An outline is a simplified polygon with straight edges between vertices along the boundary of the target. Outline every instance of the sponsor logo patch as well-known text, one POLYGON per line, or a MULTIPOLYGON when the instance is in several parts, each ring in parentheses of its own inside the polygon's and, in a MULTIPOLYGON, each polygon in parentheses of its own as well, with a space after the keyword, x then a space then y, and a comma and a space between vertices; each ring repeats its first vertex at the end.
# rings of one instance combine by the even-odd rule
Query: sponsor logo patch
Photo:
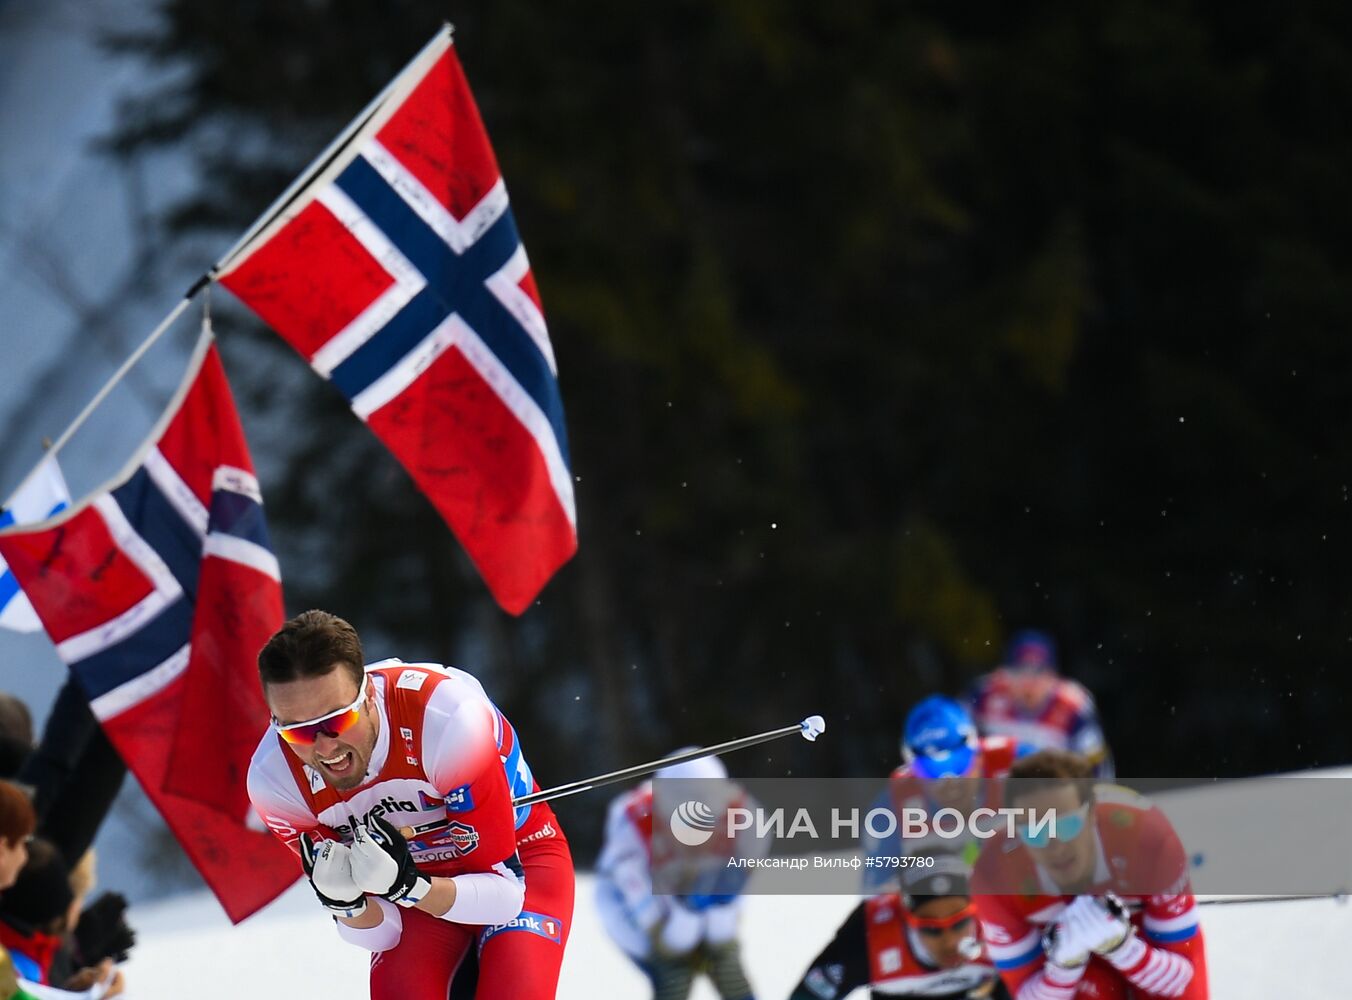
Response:
POLYGON ((396 688, 419 691, 427 679, 428 675, 420 671, 416 670, 407 669, 402 671, 396 683, 396 688))
POLYGON ((523 910, 517 917, 507 923, 487 927, 481 934, 479 942, 480 950, 494 936, 500 933, 510 931, 523 931, 543 937, 556 943, 561 943, 563 923, 556 918, 548 915, 523 910))
MULTIPOLYGON (((420 811, 416 804, 409 800, 399 800, 391 796, 387 796, 366 812, 363 818, 408 812, 415 813, 420 811)), ((342 823, 332 826, 333 830, 342 837, 346 839, 354 832, 350 823, 342 823)), ((396 828, 407 823, 401 820, 390 820, 396 828)))
POLYGON ((474 805, 469 784, 465 784, 454 789, 445 796, 445 807, 448 812, 465 812, 473 809, 474 805))
POLYGON ((450 824, 445 833, 445 837, 452 843, 462 856, 470 853, 476 849, 479 843, 480 836, 474 828, 458 821, 450 824))
POLYGON ((557 832, 551 822, 546 822, 541 828, 518 841, 519 844, 525 844, 555 836, 557 832))

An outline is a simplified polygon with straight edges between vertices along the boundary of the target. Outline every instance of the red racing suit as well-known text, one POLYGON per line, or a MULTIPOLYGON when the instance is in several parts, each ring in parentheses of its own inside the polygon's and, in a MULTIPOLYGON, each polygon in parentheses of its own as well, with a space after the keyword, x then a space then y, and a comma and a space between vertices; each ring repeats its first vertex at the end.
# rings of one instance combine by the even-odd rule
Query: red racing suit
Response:
POLYGON ((987 948, 1015 1000, 1068 1000, 1072 997, 1205 1000, 1209 997, 1204 944, 1182 844, 1164 814, 1146 799, 1120 786, 1098 785, 1089 830, 1096 838, 1095 873, 1086 895, 1116 894, 1129 908, 1136 935, 1114 955, 1113 963, 1093 955, 1081 982, 1067 987, 1049 981, 1044 975, 1043 932, 1075 897, 1061 892, 1036 862, 1036 852, 1016 840, 990 840, 977 862, 971 882, 987 948))
POLYGON ((412 827, 409 848, 418 867, 427 875, 455 878, 458 902, 471 899, 482 923, 457 922, 371 898, 385 916, 379 927, 359 930, 338 923, 340 937, 372 949, 371 990, 372 1000, 443 1000, 457 968, 471 945, 479 948, 479 1000, 552 999, 572 918, 574 879, 570 852, 552 810, 545 803, 514 809, 511 799, 538 789, 511 725, 470 674, 444 666, 385 660, 366 668, 374 687, 379 732, 363 783, 345 792, 332 788, 273 732, 265 734, 251 762, 248 785, 251 802, 268 828, 298 854, 300 833, 351 843, 354 823, 370 815, 383 815, 397 827, 412 827))

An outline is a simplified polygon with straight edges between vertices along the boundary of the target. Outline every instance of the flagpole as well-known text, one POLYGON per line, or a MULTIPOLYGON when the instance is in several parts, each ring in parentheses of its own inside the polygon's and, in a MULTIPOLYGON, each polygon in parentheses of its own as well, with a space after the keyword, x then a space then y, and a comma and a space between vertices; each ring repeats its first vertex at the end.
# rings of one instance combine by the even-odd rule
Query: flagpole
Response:
POLYGON ((400 82, 411 66, 415 64, 433 47, 452 34, 454 28, 447 22, 443 22, 443 26, 389 82, 380 92, 310 164, 293 182, 259 217, 239 239, 198 281, 189 291, 189 295, 215 278, 247 244, 274 220, 314 178, 328 165, 347 142, 361 129, 400 82))
POLYGON ((43 456, 10 494, 4 505, 8 507, 36 476, 47 459, 55 456, 86 421, 100 404, 148 350, 158 341, 189 305, 196 292, 194 291, 182 299, 177 305, 151 332, 113 374, 58 438, 46 450, 43 456))
POLYGON ((288 206, 305 186, 330 163, 342 148, 367 122, 403 78, 406 72, 437 44, 451 35, 453 27, 445 21, 442 27, 377 95, 258 218, 225 254, 193 283, 176 306, 121 365, 10 494, 3 506, 9 506, 37 475, 44 461, 58 453, 114 388, 183 312, 199 292, 210 285, 220 271, 288 206))

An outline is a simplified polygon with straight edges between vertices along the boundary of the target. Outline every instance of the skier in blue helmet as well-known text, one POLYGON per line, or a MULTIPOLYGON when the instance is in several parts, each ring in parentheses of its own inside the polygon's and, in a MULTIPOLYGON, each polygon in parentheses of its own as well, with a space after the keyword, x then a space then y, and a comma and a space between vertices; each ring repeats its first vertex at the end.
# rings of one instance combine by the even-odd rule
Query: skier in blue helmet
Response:
POLYGON ((933 695, 919 702, 907 716, 903 731, 901 745, 902 758, 917 777, 927 781, 966 777, 972 772, 980 748, 977 727, 965 709, 956 701, 941 695, 933 695))

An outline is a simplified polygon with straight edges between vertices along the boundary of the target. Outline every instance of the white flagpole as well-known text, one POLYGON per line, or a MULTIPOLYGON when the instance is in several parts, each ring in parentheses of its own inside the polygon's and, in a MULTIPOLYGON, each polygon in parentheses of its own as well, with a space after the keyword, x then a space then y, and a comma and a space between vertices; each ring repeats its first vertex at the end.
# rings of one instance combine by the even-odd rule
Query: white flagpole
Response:
POLYGON ((331 162, 334 157, 379 108, 411 67, 415 64, 433 47, 452 34, 454 28, 448 23, 443 23, 442 27, 390 81, 380 92, 310 164, 293 182, 259 217, 239 239, 212 267, 189 292, 214 279, 251 240, 277 217, 305 186, 331 162))
POLYGON ((55 456, 114 388, 149 349, 168 329, 190 304, 192 296, 185 296, 176 306, 154 329, 122 364, 49 448, 37 463, 10 494, 4 506, 9 506, 37 474, 47 458, 55 456))
POLYGON ((56 455, 107 396, 183 312, 194 297, 214 280, 216 275, 261 231, 275 219, 307 184, 331 162, 333 158, 379 108, 412 65, 418 62, 431 48, 450 36, 453 30, 449 23, 444 23, 442 27, 381 91, 312 162, 211 268, 198 278, 175 307, 121 365, 11 493, 6 505, 30 483, 47 457, 56 455))

